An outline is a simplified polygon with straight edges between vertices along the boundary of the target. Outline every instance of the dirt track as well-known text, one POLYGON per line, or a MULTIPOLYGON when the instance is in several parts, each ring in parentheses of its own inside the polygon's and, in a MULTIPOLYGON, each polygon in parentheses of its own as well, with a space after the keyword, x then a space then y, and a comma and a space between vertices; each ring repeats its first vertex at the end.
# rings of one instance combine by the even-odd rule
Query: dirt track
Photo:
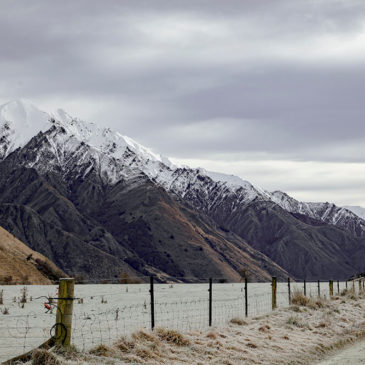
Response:
POLYGON ((325 360, 316 365, 341 365, 345 364, 352 365, 356 365, 365 364, 365 340, 355 344, 332 356, 325 360))

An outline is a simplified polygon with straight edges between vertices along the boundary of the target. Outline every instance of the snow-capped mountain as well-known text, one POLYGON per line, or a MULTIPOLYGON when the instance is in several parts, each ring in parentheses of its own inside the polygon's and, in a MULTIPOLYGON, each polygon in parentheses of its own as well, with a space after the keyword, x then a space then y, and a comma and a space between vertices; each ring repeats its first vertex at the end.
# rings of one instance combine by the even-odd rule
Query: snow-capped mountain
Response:
POLYGON ((341 228, 346 229, 356 236, 361 237, 365 235, 365 222, 362 217, 349 209, 345 207, 339 207, 332 203, 324 202, 326 203, 318 203, 314 202, 310 203, 302 202, 296 200, 285 193, 280 191, 276 191, 271 194, 271 200, 279 205, 288 212, 301 214, 328 224, 334 225, 341 228))
POLYGON ((32 167, 43 173, 51 170, 62 171, 64 176, 83 177, 93 168, 98 171, 103 183, 114 184, 121 180, 136 176, 142 173, 169 192, 188 202, 196 208, 206 213, 221 211, 231 212, 254 201, 269 201, 277 204, 288 212, 302 214, 314 219, 346 229, 358 236, 365 235, 365 221, 350 210, 327 203, 302 203, 279 191, 270 193, 238 177, 214 172, 209 172, 203 169, 180 168, 171 163, 168 158, 162 156, 139 144, 132 139, 110 129, 98 127, 97 125, 74 118, 61 109, 52 114, 41 111, 31 103, 23 101, 13 101, 0 106, 0 160, 5 158, 17 148, 25 146, 33 137, 37 136, 29 146, 29 151, 23 163, 25 167, 32 167))
POLYGON ((280 267, 297 277, 327 278, 337 274, 343 278, 357 270, 364 271, 365 248, 362 254, 365 221, 348 210, 329 203, 302 203, 281 192, 270 193, 238 177, 204 170, 175 166, 169 160, 119 133, 72 117, 61 109, 52 114, 43 112, 29 102, 15 101, 0 106, 0 222, 20 238, 33 244, 33 248, 42 250, 53 259, 58 260, 58 243, 62 242, 62 253, 66 250, 70 241, 80 254, 86 249, 90 254, 87 258, 89 265, 74 255, 59 263, 61 267, 70 270, 74 267, 96 276, 115 274, 121 269, 133 272, 158 272, 176 277, 187 274, 198 277, 206 262, 210 262, 206 274, 225 273, 232 278, 236 277, 243 262, 251 266, 256 276, 262 278, 279 272, 282 278, 287 274, 280 267), (106 263, 98 267, 91 264, 96 257, 106 263))
POLYGON ((360 206, 344 206, 344 208, 352 212, 358 216, 363 219, 365 219, 365 208, 360 206))

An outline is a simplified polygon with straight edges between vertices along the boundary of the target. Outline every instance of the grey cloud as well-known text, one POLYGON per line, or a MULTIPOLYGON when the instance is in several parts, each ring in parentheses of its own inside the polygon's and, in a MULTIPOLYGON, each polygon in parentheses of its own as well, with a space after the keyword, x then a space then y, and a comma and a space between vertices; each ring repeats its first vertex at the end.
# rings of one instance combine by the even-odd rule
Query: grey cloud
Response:
POLYGON ((285 0, 276 1, 206 0, 107 1, 85 0, 62 2, 54 0, 16 1, 0 0, 0 99, 25 97, 50 107, 63 107, 72 114, 113 127, 164 154, 178 158, 225 159, 249 158, 306 161, 365 161, 364 145, 365 131, 363 99, 365 84, 365 2, 355 0, 342 1, 324 0, 313 1, 285 0))

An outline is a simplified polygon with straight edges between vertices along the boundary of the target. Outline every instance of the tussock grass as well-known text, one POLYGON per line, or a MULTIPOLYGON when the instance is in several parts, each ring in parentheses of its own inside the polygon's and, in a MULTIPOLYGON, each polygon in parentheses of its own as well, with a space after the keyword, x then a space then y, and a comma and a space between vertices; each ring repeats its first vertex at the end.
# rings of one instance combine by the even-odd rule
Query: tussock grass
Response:
POLYGON ((100 344, 89 351, 90 354, 93 355, 103 357, 110 357, 114 355, 115 355, 115 351, 109 347, 103 344, 100 344))
POLYGON ((135 342, 131 341, 125 337, 120 338, 115 344, 115 345, 119 351, 120 350, 121 352, 128 353, 132 352, 135 346, 135 342))
POLYGON ((33 351, 32 356, 32 365, 60 365, 62 364, 57 358, 54 354, 44 349, 37 349, 33 351))
POLYGON ((325 304, 324 300, 321 298, 317 298, 315 299, 311 297, 307 297, 299 290, 295 290, 292 296, 291 300, 292 308, 290 308, 294 311, 300 312, 302 310, 298 307, 306 307, 310 309, 317 309, 322 308, 326 305, 325 304))
POLYGON ((365 319, 362 312, 365 307, 365 299, 360 298, 355 302, 349 298, 352 293, 348 293, 339 300, 320 300, 316 298, 306 298, 302 295, 298 296, 298 303, 288 308, 281 308, 269 314, 260 317, 243 319, 234 317, 225 328, 211 328, 207 330, 197 330, 185 333, 165 328, 157 328, 153 331, 140 330, 129 336, 121 338, 113 345, 109 347, 101 345, 92 350, 82 358, 69 363, 97 364, 101 363, 118 365, 127 364, 144 364, 153 365, 172 364, 176 365, 191 364, 210 364, 214 365, 229 364, 233 365, 246 364, 271 364, 275 365, 288 364, 312 364, 320 360, 328 353, 365 336, 365 319))
POLYGON ((247 325, 247 323, 244 319, 237 317, 233 318, 230 321, 230 323, 235 324, 240 326, 247 325))
POLYGON ((77 360, 84 355, 79 351, 77 349, 74 345, 69 345, 71 346, 56 346, 53 348, 53 352, 56 354, 61 356, 66 359, 73 360, 77 360))
POLYGON ((185 337, 179 332, 178 331, 164 328, 156 328, 156 333, 161 340, 170 343, 172 343, 178 346, 186 346, 190 345, 190 340, 185 337))

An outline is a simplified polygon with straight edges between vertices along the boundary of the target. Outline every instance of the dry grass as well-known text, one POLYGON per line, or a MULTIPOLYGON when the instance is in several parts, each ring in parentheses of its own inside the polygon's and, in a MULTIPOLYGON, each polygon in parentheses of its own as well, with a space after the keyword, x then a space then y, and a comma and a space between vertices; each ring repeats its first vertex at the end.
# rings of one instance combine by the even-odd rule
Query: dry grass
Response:
POLYGON ((324 306, 324 300, 320 298, 315 299, 311 297, 306 297, 300 290, 296 290, 293 294, 291 299, 291 303, 293 307, 292 310, 299 312, 301 311, 299 307, 307 307, 311 309, 316 309, 323 308, 324 306))
MULTIPOLYGON (((224 329, 212 328, 206 331, 195 331, 183 333, 174 330, 163 328, 158 328, 153 331, 139 331, 130 336, 119 339, 114 345, 109 347, 101 345, 84 355, 82 364, 135 364, 158 365, 166 364, 183 365, 211 364, 216 365, 228 364, 233 365, 249 364, 264 365, 270 364, 275 365, 290 364, 307 365, 315 363, 320 360, 328 353, 365 336, 365 321, 360 320, 364 315, 365 299, 361 297, 356 301, 350 300, 352 293, 348 293, 339 300, 318 301, 314 299, 304 300, 298 296, 298 304, 288 308, 283 308, 276 310, 270 314, 255 318, 248 318, 244 320, 235 318, 224 329), (300 309, 293 312, 293 308, 300 309)), ((67 361, 69 365, 80 364, 79 360, 67 361)))
POLYGON ((32 365, 60 365, 62 364, 53 353, 52 353, 47 350, 43 349, 37 349, 33 351, 32 358, 32 365))
POLYGON ((174 344, 178 346, 186 346, 190 345, 190 341, 179 332, 178 331, 164 328, 157 328, 155 332, 161 340, 170 343, 174 344))
POLYGON ((235 324, 240 326, 247 325, 247 322, 241 318, 237 317, 233 318, 230 321, 230 323, 235 324))
POLYGON ((115 355, 115 351, 109 347, 103 344, 101 344, 89 351, 89 353, 95 356, 104 357, 110 357, 114 355, 115 355))

